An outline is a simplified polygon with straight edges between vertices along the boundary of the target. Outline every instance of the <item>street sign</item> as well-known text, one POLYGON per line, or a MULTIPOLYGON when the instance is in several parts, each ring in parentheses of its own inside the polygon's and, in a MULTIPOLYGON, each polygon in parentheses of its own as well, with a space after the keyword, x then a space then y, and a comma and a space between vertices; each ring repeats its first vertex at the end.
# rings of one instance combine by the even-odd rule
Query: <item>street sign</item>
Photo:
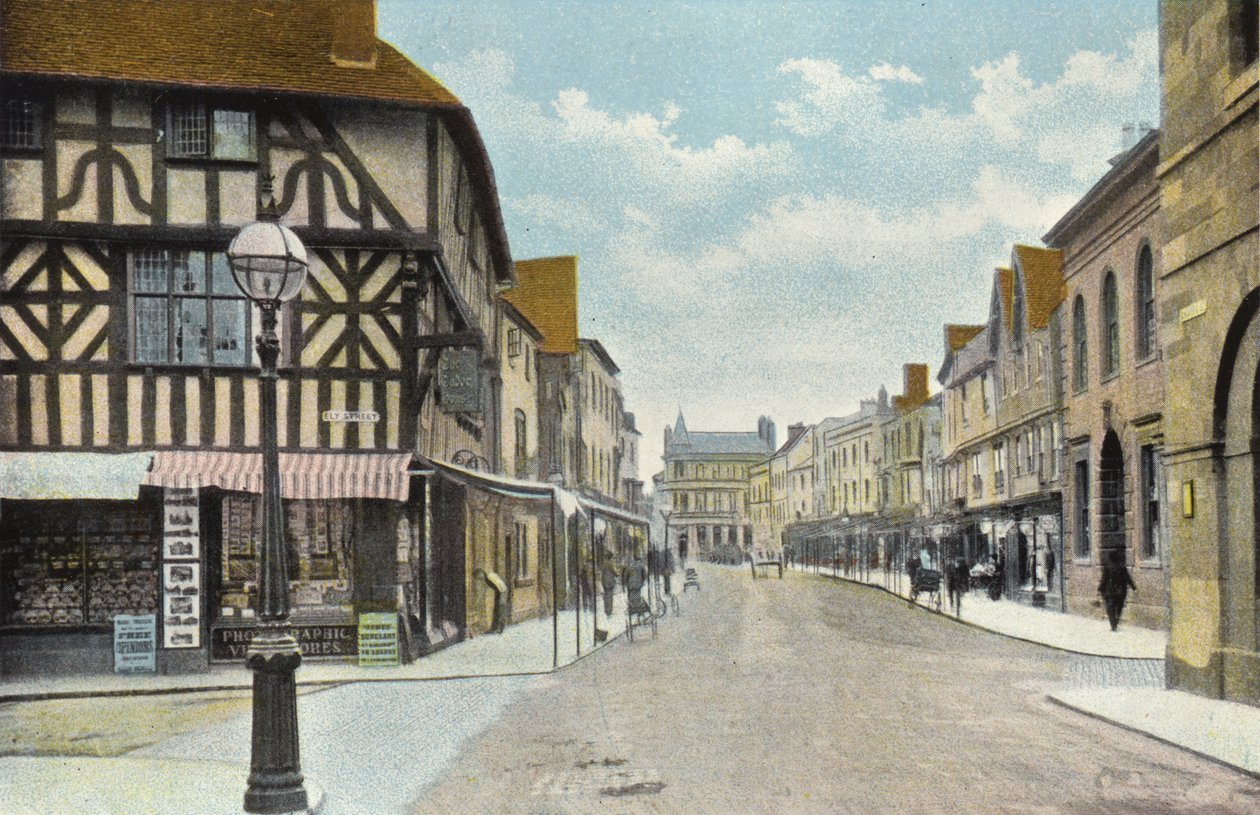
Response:
POLYGON ((379 421, 380 417, 379 412, 373 411, 327 410, 322 413, 322 417, 323 421, 333 423, 374 423, 379 421))
POLYGON ((447 348, 442 351, 438 374, 438 385, 440 390, 441 408, 448 413, 481 413, 479 355, 477 348, 447 348))
POLYGON ((114 616, 114 668, 116 673, 151 673, 156 671, 155 657, 156 649, 156 614, 136 615, 119 615, 114 616))

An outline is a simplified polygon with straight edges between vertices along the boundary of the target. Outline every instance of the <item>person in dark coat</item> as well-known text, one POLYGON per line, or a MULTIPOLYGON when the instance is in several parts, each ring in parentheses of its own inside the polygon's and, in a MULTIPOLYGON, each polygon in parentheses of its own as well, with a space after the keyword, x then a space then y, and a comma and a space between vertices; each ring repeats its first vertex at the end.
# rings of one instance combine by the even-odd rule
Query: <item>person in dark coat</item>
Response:
POLYGON ((1129 589, 1137 590, 1125 563, 1123 550, 1115 550, 1108 553, 1108 557, 1104 563, 1102 574, 1098 590, 1105 603, 1109 622, 1112 631, 1116 631, 1126 601, 1129 589))
POLYGON ((604 612, 606 616, 611 616, 613 612, 614 597, 617 581, 616 574, 613 564, 611 555, 605 553, 601 568, 601 584, 603 599, 604 612))
POLYGON ((969 590, 969 567, 965 558, 960 556, 946 569, 946 583, 950 606, 954 615, 959 617, 960 613, 962 595, 969 590))
POLYGON ((634 560, 625 570, 624 584, 627 594, 627 601, 628 609, 632 612, 639 612, 647 609, 647 605, 642 595, 642 590, 648 579, 648 571, 640 555, 636 553, 634 560))

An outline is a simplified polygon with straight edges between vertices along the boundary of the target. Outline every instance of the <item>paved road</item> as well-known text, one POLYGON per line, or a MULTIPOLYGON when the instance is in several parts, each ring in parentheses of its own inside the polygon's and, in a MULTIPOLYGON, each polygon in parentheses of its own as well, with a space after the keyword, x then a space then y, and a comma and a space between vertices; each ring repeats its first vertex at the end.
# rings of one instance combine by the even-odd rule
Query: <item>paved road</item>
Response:
POLYGON ((972 629, 917 610, 876 591, 799 574, 752 583, 746 571, 712 568, 703 571, 704 590, 687 594, 682 617, 667 619, 656 639, 623 640, 557 675, 530 681, 486 728, 465 740, 441 779, 412 804, 411 812, 630 813, 1106 813, 1243 813, 1260 811, 1260 782, 1170 747, 1055 706, 1043 700, 1044 689, 1102 676, 1122 684, 1151 682, 1150 666, 1090 661, 972 629))

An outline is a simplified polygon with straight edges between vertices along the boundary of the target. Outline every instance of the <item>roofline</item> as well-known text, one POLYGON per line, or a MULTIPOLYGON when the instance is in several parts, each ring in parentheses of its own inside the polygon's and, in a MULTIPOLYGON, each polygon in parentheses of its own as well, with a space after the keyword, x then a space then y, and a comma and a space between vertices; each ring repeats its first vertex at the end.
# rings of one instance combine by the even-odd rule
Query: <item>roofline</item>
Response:
POLYGON ((1062 248, 1055 245, 1068 235, 1073 234, 1090 211, 1101 204, 1104 196, 1138 169, 1142 162, 1154 154, 1155 162, 1158 163, 1158 144, 1161 132, 1157 127, 1145 134, 1124 156, 1119 162, 1105 173, 1042 237, 1042 241, 1050 248, 1062 248))
POLYGON ((497 300, 511 319, 521 325, 537 344, 543 340, 543 335, 539 329, 516 307, 509 301, 500 294, 498 295, 497 300))
MULTIPOLYGON (((33 71, 17 71, 0 66, 0 77, 83 82, 160 89, 189 88, 247 95, 302 99, 340 100, 430 111, 452 123, 451 134, 465 162, 478 170, 487 191, 479 207, 490 238, 489 243, 499 284, 515 285, 516 275, 501 210, 493 168, 471 111, 462 103, 424 102, 383 96, 305 91, 262 85, 219 84, 184 81, 140 80, 73 72, 33 71)), ((397 53, 419 70, 423 70, 402 53, 397 53)), ((378 46, 387 43, 378 39, 378 46)))
POLYGON ((621 369, 617 366, 599 340, 591 338, 585 338, 579 337, 577 341, 580 346, 586 345, 599 359, 609 373, 615 376, 621 372, 621 369))

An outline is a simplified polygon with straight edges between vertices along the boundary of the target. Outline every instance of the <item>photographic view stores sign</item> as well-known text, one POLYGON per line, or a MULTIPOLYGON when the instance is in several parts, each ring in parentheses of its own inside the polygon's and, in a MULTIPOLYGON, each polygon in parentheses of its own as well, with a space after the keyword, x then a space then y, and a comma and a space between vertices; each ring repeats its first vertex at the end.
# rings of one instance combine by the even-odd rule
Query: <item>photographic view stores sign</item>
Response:
MULTIPOLYGON (((356 627, 352 624, 291 624, 290 628, 299 645, 303 658, 353 658, 357 653, 356 627)), ((211 628, 211 660, 216 661, 240 661, 245 659, 249 644, 256 632, 256 626, 226 626, 211 628)))

